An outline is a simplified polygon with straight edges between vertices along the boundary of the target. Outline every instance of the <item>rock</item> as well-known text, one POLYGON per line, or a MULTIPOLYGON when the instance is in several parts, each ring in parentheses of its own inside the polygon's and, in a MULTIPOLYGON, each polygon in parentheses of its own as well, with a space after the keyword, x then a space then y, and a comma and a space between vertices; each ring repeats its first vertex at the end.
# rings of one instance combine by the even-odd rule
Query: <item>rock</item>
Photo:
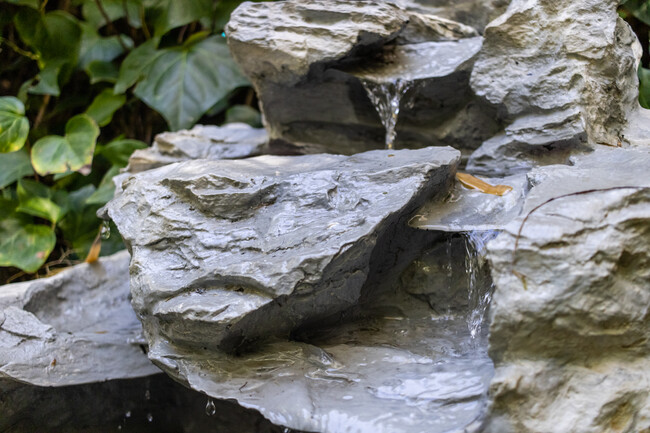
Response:
POLYGON ((492 185, 508 185, 514 189, 502 196, 493 195, 466 188, 456 181, 449 195, 443 200, 431 200, 418 210, 409 223, 413 227, 420 229, 450 232, 462 232, 500 230, 520 214, 529 188, 528 181, 524 173, 503 178, 480 178, 492 185))
POLYGON ((131 253, 133 307, 143 319, 145 332, 150 341, 164 339, 180 344, 233 350, 251 340, 272 335, 284 335, 304 321, 335 313, 356 303, 360 289, 367 276, 370 256, 378 236, 421 204, 429 196, 446 193, 458 159, 457 150, 429 148, 411 151, 375 151, 349 157, 330 155, 295 157, 266 156, 234 161, 191 161, 167 166, 135 175, 125 182, 123 192, 107 205, 108 214, 115 222, 131 253))
POLYGON ((128 253, 123 251, 112 256, 100 259, 96 264, 83 264, 67 269, 52 277, 1 286, 0 295, 0 378, 40 386, 64 386, 146 376, 160 371, 148 360, 142 349, 146 343, 141 337, 142 328, 129 303, 128 253))
POLYGON ((234 58, 252 82, 259 96, 266 126, 269 131, 271 151, 298 153, 321 152, 351 154, 385 147, 385 129, 360 79, 382 84, 405 78, 412 81, 411 102, 404 101, 397 127, 397 147, 415 148, 451 145, 469 152, 500 129, 492 109, 474 97, 469 86, 469 78, 474 59, 480 49, 482 40, 472 28, 442 18, 405 11, 388 3, 310 0, 306 1, 291 0, 277 3, 243 3, 233 14, 227 27, 228 41, 234 58))
POLYGON ((390 2, 395 4, 404 9, 437 16, 465 24, 474 28, 482 34, 484 29, 488 23, 503 13, 507 8, 509 0, 391 0, 390 2))
POLYGON ((471 85, 476 94, 495 106, 508 126, 503 133, 485 142, 470 160, 469 166, 486 174, 501 175, 527 170, 532 166, 564 162, 574 150, 600 143, 615 146, 625 142, 625 132, 630 116, 638 110, 638 90, 637 67, 640 56, 640 46, 632 30, 617 14, 618 1, 589 0, 572 3, 560 8, 551 0, 514 0, 505 13, 487 25, 483 47, 472 72, 471 85))
POLYGON ((240 123, 232 123, 221 127, 213 126, 196 125, 190 130, 183 130, 175 132, 167 132, 157 135, 152 146, 148 148, 135 151, 130 158, 126 171, 130 173, 136 173, 176 162, 195 159, 237 159, 261 155, 268 140, 267 132, 263 129, 252 128, 248 125, 240 123))
POLYGON ((528 176, 532 186, 521 216, 506 227, 504 233, 487 245, 496 289, 491 309, 490 354, 495 363, 495 376, 490 386, 491 416, 486 432, 561 432, 644 431, 650 428, 650 312, 650 181, 646 173, 650 164, 650 149, 615 149, 598 146, 593 154, 571 158, 572 166, 552 166, 535 169, 528 176))

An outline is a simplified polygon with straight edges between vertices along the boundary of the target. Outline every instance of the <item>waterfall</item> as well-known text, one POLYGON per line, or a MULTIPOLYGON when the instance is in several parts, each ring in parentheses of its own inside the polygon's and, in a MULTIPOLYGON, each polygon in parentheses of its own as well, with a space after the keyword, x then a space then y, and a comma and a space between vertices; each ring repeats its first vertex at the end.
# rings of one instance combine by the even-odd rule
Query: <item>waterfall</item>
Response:
POLYGON ((385 149, 393 149, 396 136, 396 127, 400 109, 400 104, 412 86, 412 82, 400 79, 396 79, 388 82, 377 83, 363 78, 361 81, 370 99, 378 113, 385 130, 385 149))

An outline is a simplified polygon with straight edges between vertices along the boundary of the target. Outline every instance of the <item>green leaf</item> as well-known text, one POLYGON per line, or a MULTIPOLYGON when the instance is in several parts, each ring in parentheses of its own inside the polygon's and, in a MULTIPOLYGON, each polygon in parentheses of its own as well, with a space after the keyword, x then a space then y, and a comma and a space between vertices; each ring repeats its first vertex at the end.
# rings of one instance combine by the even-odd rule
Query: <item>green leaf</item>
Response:
POLYGON ((650 69, 640 67, 638 72, 639 74, 640 87, 639 90, 639 101, 642 106, 647 109, 650 109, 650 69))
POLYGON ((56 242, 56 237, 52 228, 44 225, 36 225, 27 223, 22 219, 14 215, 0 220, 0 266, 14 266, 19 268, 26 272, 32 273, 36 271, 43 265, 53 249, 56 242))
POLYGON ((0 153, 13 152, 22 148, 27 138, 29 131, 29 123, 26 117, 24 116, 25 112, 23 103, 18 99, 14 97, 0 97, 0 153))
POLYGON ((119 167, 113 165, 106 173, 102 179, 99 186, 92 195, 87 198, 86 203, 87 205, 94 204, 102 206, 112 199, 114 195, 115 186, 112 181, 113 177, 119 173, 119 167))
MULTIPOLYGON (((134 28, 141 28, 140 15, 140 6, 142 2, 139 0, 101 0, 101 3, 108 17, 112 21, 127 17, 129 25, 134 28)), ((95 28, 100 28, 107 24, 105 19, 94 0, 86 0, 82 7, 82 13, 86 21, 95 28)))
POLYGON ((156 49, 159 42, 159 38, 153 38, 137 47, 126 56, 121 65, 120 70, 119 77, 114 90, 115 93, 122 93, 135 84, 146 75, 154 61, 165 53, 164 51, 156 49))
POLYGON ((133 47, 133 40, 125 35, 115 35, 107 37, 103 37, 98 34, 93 27, 83 22, 81 26, 83 33, 80 48, 80 54, 78 64, 79 68, 86 69, 89 64, 94 61, 99 61, 110 62, 125 52, 120 41, 130 49, 133 47))
POLYGON ((38 9, 40 8, 40 4, 39 0, 3 0, 3 1, 14 4, 22 6, 26 6, 30 7, 34 9, 38 9))
POLYGON ((14 18, 14 23, 21 38, 26 44, 36 51, 39 57, 39 65, 41 72, 39 86, 29 91, 33 93, 59 95, 59 82, 64 83, 69 78, 72 67, 76 65, 80 47, 81 37, 81 29, 76 19, 71 15, 62 11, 58 11, 42 14, 35 10, 23 7, 14 18))
POLYGON ((0 154, 0 188, 4 188, 9 185, 25 176, 29 176, 33 174, 33 170, 28 152, 24 149, 23 149, 10 153, 0 154))
POLYGON ((631 12, 638 19, 644 23, 648 26, 650 26, 650 2, 646 0, 629 0, 624 2, 625 8, 631 12))
POLYGON ((101 82, 116 83, 119 75, 119 71, 117 67, 111 62, 97 61, 93 61, 87 66, 86 71, 90 78, 91 84, 95 84, 101 82))
POLYGON ((72 118, 67 122, 64 137, 58 136, 47 136, 37 141, 32 150, 32 164, 37 173, 44 175, 55 173, 65 173, 69 171, 78 171, 86 176, 90 171, 96 140, 99 134, 99 128, 93 119, 87 115, 81 114, 72 118))
POLYGON ((202 17, 212 16, 212 0, 198 0, 186 1, 164 0, 149 1, 153 6, 147 9, 148 16, 151 16, 154 24, 154 34, 160 37, 172 29, 195 21, 199 21, 202 17))
POLYGON ((121 168, 127 166, 129 158, 134 151, 138 149, 143 149, 148 147, 146 143, 138 140, 128 139, 119 139, 112 141, 105 146, 103 148, 100 153, 114 165, 121 168))
POLYGON ((98 95, 97 95, 86 111, 86 114, 95 120, 98 125, 103 127, 107 125, 111 122, 113 114, 120 108, 123 106, 126 101, 126 95, 115 95, 111 89, 105 89, 98 95))
POLYGON ((53 193, 44 185, 35 181, 27 179, 21 179, 18 183, 17 190, 19 205, 15 211, 21 212, 48 220, 55 224, 65 215, 66 209, 52 201, 53 193))
POLYGON ((254 127, 262 127, 260 112, 251 107, 246 105, 235 105, 226 110, 226 116, 225 123, 232 123, 239 122, 246 123, 254 127))
POLYGON ((248 85, 247 81, 231 58, 227 47, 218 36, 214 36, 192 45, 158 50, 164 53, 157 57, 149 68, 147 76, 135 87, 134 94, 164 117, 172 130, 176 130, 191 127, 207 110, 237 87, 248 85))

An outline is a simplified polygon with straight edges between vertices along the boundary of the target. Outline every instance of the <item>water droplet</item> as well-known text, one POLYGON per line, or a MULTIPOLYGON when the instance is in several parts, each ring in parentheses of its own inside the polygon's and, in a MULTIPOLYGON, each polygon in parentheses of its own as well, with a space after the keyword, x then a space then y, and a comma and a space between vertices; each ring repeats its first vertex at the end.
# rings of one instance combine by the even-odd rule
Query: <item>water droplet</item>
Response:
POLYGON ((131 411, 127 411, 125 414, 126 419, 127 418, 130 418, 131 416, 131 411))
POLYGON ((214 416, 216 413, 216 408, 214 403, 212 399, 208 399, 206 406, 205 411, 208 416, 214 416))
POLYGON ((118 430, 122 430, 122 425, 118 425, 117 429, 118 427, 118 430))
POLYGON ((151 394, 149 389, 148 388, 145 392, 145 398, 146 400, 150 400, 151 398, 151 394))
POLYGON ((147 416, 147 420, 148 422, 152 422, 153 420, 153 415, 150 413, 148 413, 147 416))
POLYGON ((110 224, 108 221, 103 221, 102 224, 100 234, 101 238, 105 240, 109 239, 111 235, 111 231, 110 224))
POLYGON ((283 431, 283 433, 291 433, 292 431, 292 430, 288 428, 284 428, 283 431))

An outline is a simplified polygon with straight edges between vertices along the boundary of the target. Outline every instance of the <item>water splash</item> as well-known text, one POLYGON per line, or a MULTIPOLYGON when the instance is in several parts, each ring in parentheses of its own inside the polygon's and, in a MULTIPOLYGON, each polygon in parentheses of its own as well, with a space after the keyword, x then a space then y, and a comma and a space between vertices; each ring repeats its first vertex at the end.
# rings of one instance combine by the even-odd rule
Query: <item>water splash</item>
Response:
POLYGON ((212 399, 208 399, 205 410, 207 416, 214 416, 216 413, 216 407, 212 399))
POLYGON ((386 132, 385 139, 385 149, 393 149, 396 136, 396 126, 400 111, 400 104, 405 97, 413 82, 398 79, 388 82, 383 82, 379 83, 364 79, 361 81, 370 99, 378 113, 386 132))
POLYGON ((465 262, 465 268, 468 279, 468 304, 467 323, 471 338, 474 339, 480 334, 486 312, 491 302, 494 286, 489 276, 485 258, 487 242, 496 237, 500 231, 492 230, 490 231, 474 231, 464 233, 466 257, 465 262))

